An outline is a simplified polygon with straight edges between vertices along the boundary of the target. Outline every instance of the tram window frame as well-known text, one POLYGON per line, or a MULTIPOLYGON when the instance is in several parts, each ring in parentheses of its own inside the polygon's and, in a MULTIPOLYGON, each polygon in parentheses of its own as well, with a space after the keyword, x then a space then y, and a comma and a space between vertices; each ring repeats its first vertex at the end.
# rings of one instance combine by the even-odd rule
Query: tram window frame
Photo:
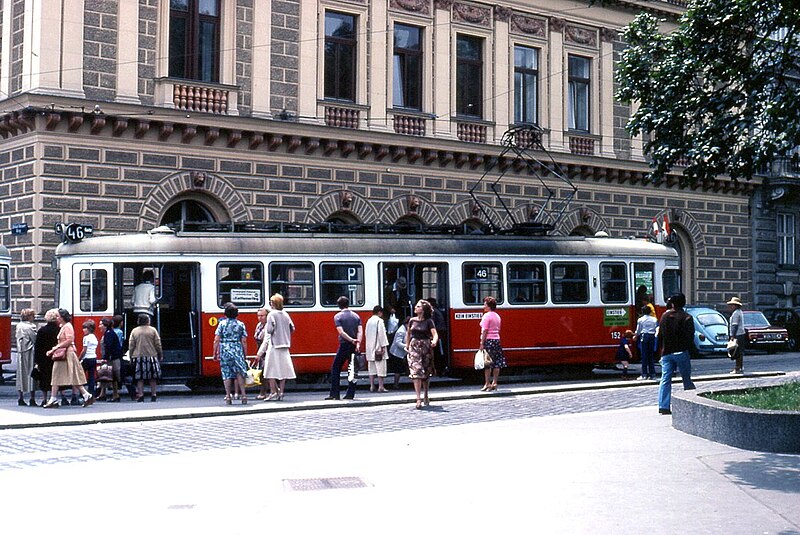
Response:
POLYGON ((503 289, 503 267, 501 263, 497 262, 464 262, 462 265, 462 300, 465 305, 482 305, 485 297, 493 296, 499 305, 504 302, 503 289), (496 276, 496 280, 488 280, 489 275, 488 271, 485 277, 479 277, 478 269, 485 268, 494 270, 496 276), (495 291, 485 291, 485 285, 495 289, 495 291), (475 299, 471 300, 466 299, 468 295, 473 295, 475 299), (472 269, 472 276, 468 276, 467 269, 472 269))
POLYGON ((320 304, 325 307, 330 307, 337 306, 337 301, 340 296, 347 296, 350 301, 350 306, 359 307, 365 305, 365 292, 364 265, 360 262, 322 262, 319 266, 320 296, 320 304), (339 268, 348 266, 354 267, 358 270, 359 278, 354 281, 349 279, 326 278, 325 270, 331 267, 335 267, 339 268), (331 292, 327 291, 326 288, 337 288, 342 286, 344 289, 331 292), (346 287, 356 285, 355 294, 352 289, 346 287))
POLYGON ((105 312, 108 308, 108 291, 109 275, 107 269, 84 268, 79 271, 78 277, 79 285, 78 294, 79 308, 81 312, 105 312), (102 277, 95 276, 102 272, 102 277))
POLYGON ((611 303, 615 304, 628 302, 628 265, 624 262, 600 262, 600 294, 602 303, 611 303), (617 273, 607 274, 606 268, 616 269, 617 273), (622 278, 618 278, 621 273, 622 278))
POLYGON ((270 296, 279 293, 284 297, 284 308, 313 307, 316 300, 315 286, 316 282, 315 270, 313 262, 287 261, 275 261, 269 263, 269 282, 270 296), (276 268, 299 268, 295 271, 286 272, 285 278, 277 278, 274 274, 276 268), (310 275, 310 279, 291 278, 296 273, 305 273, 310 275))
POLYGON ((223 308, 225 304, 229 302, 241 308, 255 308, 263 306, 265 299, 264 291, 263 262, 247 261, 249 262, 219 262, 216 267, 217 283, 217 302, 219 307, 223 308), (258 291, 258 298, 252 300, 234 299, 232 294, 235 290, 258 291), (231 267, 239 268, 241 278, 225 280, 222 274, 223 269, 228 268, 226 276, 231 274, 231 267))
POLYGON ((10 311, 10 272, 8 266, 0 266, 0 312, 6 312, 10 311))
POLYGON ((509 298, 508 300, 510 304, 519 305, 544 304, 547 302, 547 267, 545 262, 509 262, 506 267, 506 272, 509 298), (512 270, 517 269, 525 269, 526 265, 528 273, 540 270, 541 278, 532 278, 536 275, 526 278, 516 278, 512 277, 512 270), (518 299, 517 296, 525 294, 525 299, 518 299), (521 293, 513 290, 528 290, 521 293))
POLYGON ((587 304, 590 300, 589 273, 588 263, 584 262, 554 262, 550 264, 550 277, 551 299, 554 304, 587 304), (569 267, 582 269, 585 273, 585 277, 579 277, 573 276, 567 277, 568 272, 561 276, 557 276, 556 270, 569 267), (571 286, 569 298, 565 296, 565 287, 568 283, 571 286), (580 296, 575 290, 582 290, 577 284, 582 284, 585 297, 580 296), (575 297, 571 297, 574 293, 575 297))

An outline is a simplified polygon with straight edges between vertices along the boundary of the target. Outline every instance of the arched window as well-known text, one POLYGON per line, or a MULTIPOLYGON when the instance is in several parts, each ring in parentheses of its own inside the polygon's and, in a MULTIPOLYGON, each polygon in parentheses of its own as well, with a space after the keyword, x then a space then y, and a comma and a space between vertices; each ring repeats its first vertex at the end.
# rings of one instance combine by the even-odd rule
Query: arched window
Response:
POLYGON ((348 225, 357 224, 362 223, 358 219, 352 212, 346 211, 337 211, 329 216, 326 220, 327 223, 341 224, 348 225))
POLYGON ((166 210, 160 221, 160 225, 179 225, 183 222, 216 222, 217 219, 209 208, 196 200, 186 199, 175 203, 166 210))
POLYGON ((569 235, 572 236, 578 236, 591 237, 595 234, 592 229, 585 225, 580 225, 572 230, 569 235))

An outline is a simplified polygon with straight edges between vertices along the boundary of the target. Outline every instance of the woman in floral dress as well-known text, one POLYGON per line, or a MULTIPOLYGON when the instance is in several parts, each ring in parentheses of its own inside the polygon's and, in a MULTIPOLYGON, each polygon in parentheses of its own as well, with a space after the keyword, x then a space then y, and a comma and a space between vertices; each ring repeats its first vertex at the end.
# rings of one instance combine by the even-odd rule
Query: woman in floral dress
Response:
POLYGON ((238 308, 231 303, 225 303, 224 308, 225 318, 220 320, 215 333, 214 346, 214 358, 219 361, 226 394, 225 399, 226 404, 230 405, 232 401, 234 379, 241 394, 241 404, 247 404, 245 385, 245 377, 247 370, 245 355, 247 336, 246 329, 243 323, 237 319, 238 315, 238 308))
POLYGON ((426 300, 419 300, 414 308, 415 316, 411 317, 406 335, 406 343, 407 357, 410 373, 416 396, 416 408, 421 410, 423 403, 426 407, 429 403, 428 391, 429 387, 429 378, 433 371, 433 348, 438 342, 438 335, 432 317, 432 307, 426 300), (423 393, 423 400, 419 398, 423 393))

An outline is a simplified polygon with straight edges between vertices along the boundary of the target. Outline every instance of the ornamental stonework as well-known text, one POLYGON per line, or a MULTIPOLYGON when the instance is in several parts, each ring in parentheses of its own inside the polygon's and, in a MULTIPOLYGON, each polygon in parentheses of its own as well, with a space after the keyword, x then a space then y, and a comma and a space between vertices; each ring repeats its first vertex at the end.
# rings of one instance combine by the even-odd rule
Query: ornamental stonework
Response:
POLYGON ((437 9, 446 10, 450 10, 453 4, 453 0, 433 0, 434 4, 434 7, 437 9))
POLYGON ((495 6, 494 13, 494 19, 501 22, 509 22, 510 18, 512 14, 512 10, 509 8, 501 6, 495 6))
POLYGON ((454 3, 452 17, 454 21, 463 22, 487 27, 491 27, 492 13, 491 9, 471 5, 462 3, 454 3))
POLYGON ((431 11, 431 4, 430 0, 390 0, 389 7, 391 10, 407 12, 424 15, 429 15, 431 11))
POLYGON ((510 24, 510 33, 520 34, 544 38, 546 37, 547 24, 546 20, 527 16, 515 13, 511 15, 510 24))
POLYGON ((552 31, 561 33, 565 30, 566 23, 565 19, 556 17, 551 17, 549 20, 549 24, 552 31))
POLYGON ((597 32, 596 30, 570 25, 566 25, 564 34, 566 42, 587 46, 591 46, 596 47, 598 40, 597 32))
POLYGON ((610 43, 615 41, 617 38, 617 32, 615 29, 607 28, 601 28, 600 33, 600 38, 602 42, 610 43))

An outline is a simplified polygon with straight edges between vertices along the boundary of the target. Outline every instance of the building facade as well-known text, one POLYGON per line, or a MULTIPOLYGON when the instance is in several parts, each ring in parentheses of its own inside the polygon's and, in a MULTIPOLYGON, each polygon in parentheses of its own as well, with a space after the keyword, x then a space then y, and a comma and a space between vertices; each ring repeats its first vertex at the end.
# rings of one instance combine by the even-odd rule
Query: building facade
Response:
MULTIPOLYGON (((721 304, 733 293, 752 303, 770 255, 753 255, 767 240, 751 228, 761 182, 733 183, 724 178, 689 188, 681 185, 678 174, 656 185, 648 181, 641 139, 630 138, 623 129, 631 109, 614 100, 614 70, 623 45, 618 32, 643 8, 672 19, 684 9, 679 1, 627 1, 579 8, 562 1, 496 3, 446 0, 0 0, 0 90, 4 96, 0 121, 0 188, 2 241, 13 253, 12 292, 14 311, 30 306, 40 311, 52 304, 55 284, 50 260, 59 239, 52 228, 61 221, 93 225, 96 234, 137 232, 180 220, 444 224, 481 225, 490 219, 506 224, 529 221, 545 211, 548 193, 563 199, 571 190, 563 182, 535 180, 529 168, 509 158, 498 159, 504 133, 515 125, 534 124, 541 128, 541 143, 578 191, 569 207, 556 222, 555 234, 592 234, 602 230, 615 237, 646 237, 654 220, 669 219, 683 263, 684 287, 691 303, 721 304), (468 193, 489 167, 503 173, 495 195, 480 183, 475 198, 468 193), (28 233, 11 235, 11 226, 25 222, 28 233)), ((775 278, 768 290, 784 291, 775 278)))

